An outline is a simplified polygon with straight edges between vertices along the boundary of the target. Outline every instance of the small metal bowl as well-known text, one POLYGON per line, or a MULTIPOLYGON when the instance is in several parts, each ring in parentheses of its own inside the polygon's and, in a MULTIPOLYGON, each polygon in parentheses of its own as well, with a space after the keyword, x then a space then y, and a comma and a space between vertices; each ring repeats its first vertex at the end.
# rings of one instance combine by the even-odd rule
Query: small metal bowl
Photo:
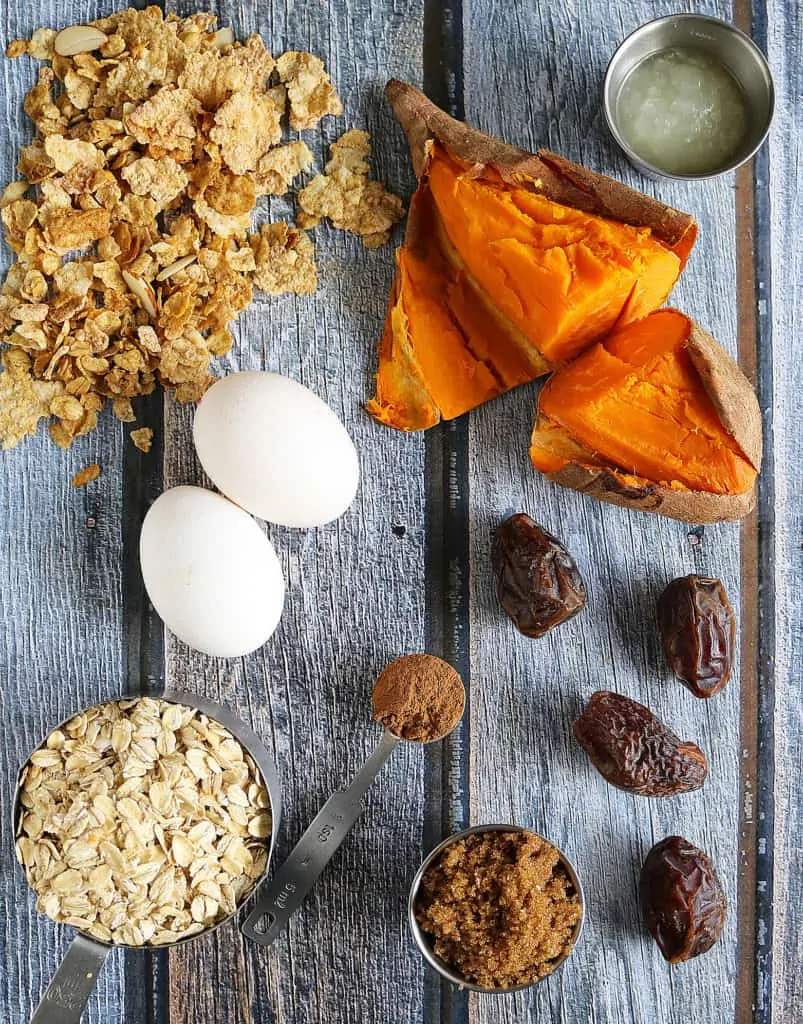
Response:
POLYGON ((569 945, 561 957, 556 960, 550 973, 532 982, 508 988, 489 988, 480 986, 468 981, 435 954, 430 940, 420 927, 416 918, 415 906, 422 878, 427 869, 448 846, 473 834, 491 832, 514 832, 535 835, 554 846, 548 839, 531 829, 509 824, 488 824, 470 827, 449 837, 433 849, 425 859, 416 874, 411 886, 408 902, 408 919, 416 944, 429 965, 448 981, 459 987, 479 993, 494 994, 506 994, 529 988, 551 976, 572 953, 580 936, 585 918, 585 902, 583 890, 574 866, 563 852, 556 847, 560 861, 578 897, 580 908, 580 916, 569 945))
POLYGON ((680 14, 660 18, 642 25, 623 41, 612 57, 605 75, 603 91, 605 117, 612 135, 631 163, 650 177, 661 176, 677 179, 694 180, 710 178, 737 168, 752 157, 767 137, 774 111, 774 88, 771 73, 764 55, 751 38, 729 23, 709 16, 690 14, 680 14), (731 74, 741 88, 748 110, 748 128, 740 146, 726 164, 714 170, 692 173, 672 172, 650 163, 631 147, 620 132, 618 122, 618 101, 626 78, 638 64, 651 55, 676 46, 691 48, 712 54, 731 74))

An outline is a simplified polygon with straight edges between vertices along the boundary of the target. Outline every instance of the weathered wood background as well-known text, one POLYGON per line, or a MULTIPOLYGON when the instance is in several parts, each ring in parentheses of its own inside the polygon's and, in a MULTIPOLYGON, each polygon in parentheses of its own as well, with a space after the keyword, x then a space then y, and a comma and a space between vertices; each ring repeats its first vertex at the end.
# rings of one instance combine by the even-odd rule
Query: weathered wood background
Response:
MULTIPOLYGON (((304 3, 243 2, 219 4, 220 19, 239 35, 260 31, 271 49, 305 48, 325 58, 345 102, 345 118, 325 122, 310 142, 320 160, 345 124, 368 128, 374 136, 376 173, 407 196, 413 183, 403 139, 380 94, 390 75, 413 81, 471 123, 529 148, 543 143, 695 213, 702 235, 673 299, 738 354, 758 384, 768 441, 758 512, 743 524, 698 528, 607 507, 549 485, 529 469, 526 453, 536 387, 525 387, 428 436, 403 436, 375 425, 363 412, 392 268, 392 247, 366 253, 358 239, 318 228, 321 288, 313 297, 258 300, 239 321, 235 351, 223 369, 264 368, 285 372, 313 388, 342 416, 360 451, 364 479, 355 506, 336 524, 308 533, 269 528, 289 582, 286 612, 274 640, 251 658, 221 662, 192 653, 162 633, 143 596, 136 555, 138 523, 159 488, 203 480, 190 444, 190 410, 152 400, 144 415, 161 440, 147 459, 132 449, 123 426, 109 419, 65 456, 41 436, 4 455, 0 482, 0 707, 6 727, 0 750, 0 964, 0 1021, 26 1022, 70 936, 38 916, 13 859, 10 807, 16 768, 50 726, 89 702, 167 683, 226 701, 252 723, 277 758, 286 802, 277 855, 283 857, 334 786, 346 783, 379 737, 368 712, 371 683, 385 661, 425 648, 453 660, 470 686, 469 709, 459 734, 438 748, 401 747, 368 798, 366 814, 286 933, 268 953, 245 943, 233 925, 170 954, 112 954, 87 1013, 88 1022, 195 1024, 329 1024, 559 1021, 601 1024, 791 1024, 803 1020, 803 916, 801 905, 803 809, 797 785, 803 758, 799 652, 803 632, 800 396, 803 382, 796 332, 800 322, 803 25, 798 3, 781 0, 691 1, 686 7, 739 21, 769 52, 778 91, 774 134, 752 168, 702 184, 649 183, 628 167, 605 134, 598 97, 605 63, 620 39, 644 20, 677 8, 670 2, 455 0, 316 0, 304 3), (404 919, 407 887, 426 850, 456 827, 488 820, 531 824, 568 851, 586 882, 589 915, 582 942, 564 970, 534 990, 506 997, 468 997, 442 986, 414 950, 404 919), (704 791, 662 802, 634 798, 607 787, 571 740, 568 724, 596 688, 615 688, 649 704, 682 736, 698 740, 708 753, 712 769, 704 791), (719 867, 732 906, 723 940, 708 956, 670 971, 639 923, 634 890, 640 863, 653 841, 677 831, 708 850, 719 867), (496 607, 489 570, 489 539, 500 518, 524 509, 564 539, 583 569, 590 595, 585 613, 540 642, 520 639, 496 607), (667 675, 651 617, 656 596, 669 578, 692 571, 722 576, 742 618, 741 673, 722 695, 703 705, 667 675), (105 474, 87 490, 74 493, 68 484, 76 469, 97 459, 105 474)), ((113 10, 108 0, 0 0, 2 44, 43 24, 58 27, 113 10)), ((0 172, 7 181, 29 130, 20 107, 35 70, 27 59, 2 63, 0 172)), ((286 213, 278 202, 260 217, 286 213)))

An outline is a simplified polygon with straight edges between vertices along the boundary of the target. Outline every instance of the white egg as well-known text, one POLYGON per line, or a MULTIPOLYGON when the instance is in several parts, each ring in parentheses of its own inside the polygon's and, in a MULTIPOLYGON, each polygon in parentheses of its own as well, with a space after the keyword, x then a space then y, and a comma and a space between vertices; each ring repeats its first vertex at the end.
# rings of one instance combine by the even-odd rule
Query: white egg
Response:
POLYGON ((200 401, 194 420, 194 442, 202 467, 222 493, 254 515, 271 522, 292 527, 314 527, 338 518, 354 500, 359 480, 359 465, 354 444, 336 414, 310 390, 289 378, 277 374, 257 371, 231 374, 217 381, 200 401))
POLYGON ((225 498, 207 489, 182 485, 164 492, 152 505, 144 519, 140 537, 140 560, 146 590, 159 616, 179 639, 199 651, 222 657, 236 657, 256 650, 273 634, 282 613, 285 589, 281 568, 273 546, 252 517, 225 498))

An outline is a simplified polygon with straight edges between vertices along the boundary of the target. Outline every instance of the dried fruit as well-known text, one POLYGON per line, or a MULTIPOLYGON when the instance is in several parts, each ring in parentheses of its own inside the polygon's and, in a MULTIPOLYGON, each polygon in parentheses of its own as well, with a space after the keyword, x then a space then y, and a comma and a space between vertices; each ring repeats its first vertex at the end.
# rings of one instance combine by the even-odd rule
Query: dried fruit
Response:
POLYGON ((141 698, 102 704, 79 714, 48 736, 43 746, 33 753, 21 776, 20 812, 16 827, 16 855, 37 895, 37 910, 104 941, 134 945, 164 945, 197 934, 231 914, 252 889, 266 868, 271 827, 269 797, 254 762, 227 728, 193 708, 160 700, 141 698))
POLYGON ((632 793, 648 796, 669 796, 698 789, 703 785, 707 774, 707 762, 703 751, 694 743, 682 741, 664 725, 648 708, 629 698, 613 692, 599 691, 593 694, 586 708, 573 725, 574 735, 600 773, 610 784, 632 793))
POLYGON ((523 512, 506 519, 497 529, 492 548, 492 561, 497 580, 497 592, 501 605, 519 630, 527 637, 539 638, 556 626, 577 614, 585 605, 585 586, 574 559, 559 540, 542 528, 523 512))
POLYGON ((690 575, 672 581, 661 594, 658 603, 658 622, 665 650, 671 669, 691 692, 702 698, 709 697, 723 689, 730 677, 736 637, 736 621, 721 580, 690 575))
POLYGON ((725 922, 727 903, 722 886, 709 857, 682 837, 670 836, 654 846, 649 853, 641 870, 639 889, 641 907, 645 922, 665 959, 671 963, 684 962, 707 951, 717 942, 725 922))

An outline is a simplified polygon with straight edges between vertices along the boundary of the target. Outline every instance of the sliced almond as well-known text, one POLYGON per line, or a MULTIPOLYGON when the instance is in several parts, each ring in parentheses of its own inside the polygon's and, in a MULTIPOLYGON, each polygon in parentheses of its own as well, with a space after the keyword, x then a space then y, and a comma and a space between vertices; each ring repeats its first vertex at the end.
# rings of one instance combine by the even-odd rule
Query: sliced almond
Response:
POLYGON ((197 258, 196 254, 192 254, 177 260, 164 268, 156 277, 156 281, 161 282, 166 280, 183 270, 195 261, 197 258))
POLYGON ((150 285, 142 279, 135 276, 125 269, 122 272, 122 276, 127 286, 131 292, 138 300, 145 311, 152 319, 156 319, 158 313, 155 299, 155 295, 150 285))
POLYGON ((218 30, 213 34, 212 38, 214 45, 220 48, 233 44, 234 40, 234 35, 233 30, 229 27, 225 27, 218 30))
POLYGON ((91 26, 81 25, 73 25, 59 32, 56 36, 54 42, 54 49, 56 54, 67 57, 90 52, 99 48, 108 42, 108 36, 100 30, 91 26))

